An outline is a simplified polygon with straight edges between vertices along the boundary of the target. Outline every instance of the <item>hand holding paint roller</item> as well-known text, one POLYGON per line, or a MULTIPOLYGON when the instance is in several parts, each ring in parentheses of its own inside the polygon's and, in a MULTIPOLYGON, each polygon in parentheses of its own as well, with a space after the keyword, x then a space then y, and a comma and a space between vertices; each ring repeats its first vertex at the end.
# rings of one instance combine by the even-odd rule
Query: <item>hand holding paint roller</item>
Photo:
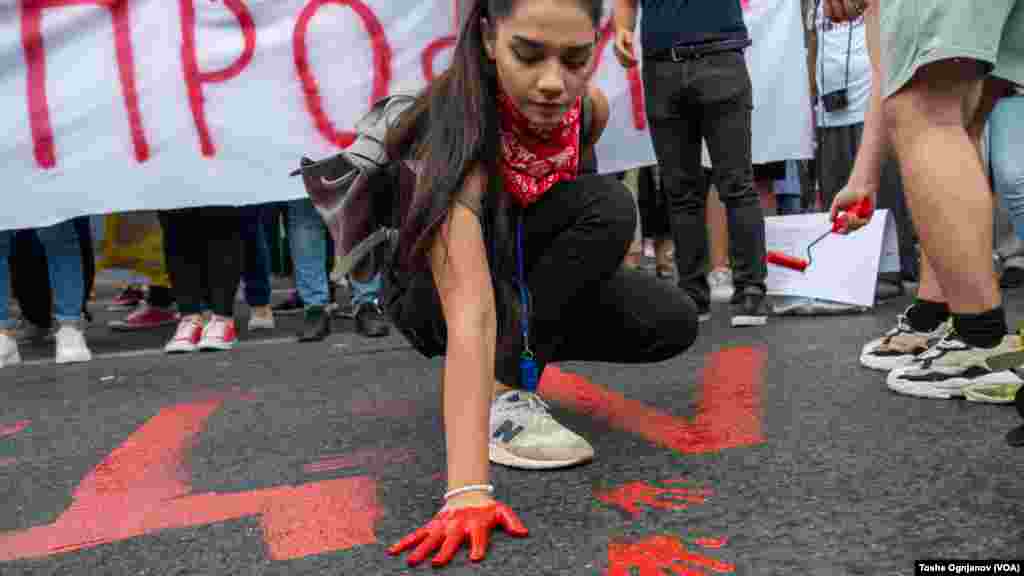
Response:
POLYGON ((808 245, 806 260, 801 258, 775 251, 768 251, 766 255, 766 262, 776 265, 804 272, 812 264, 812 248, 831 233, 844 234, 851 232, 850 225, 853 217, 863 220, 869 219, 874 209, 872 197, 864 197, 853 205, 835 216, 831 229, 820 236, 808 245))

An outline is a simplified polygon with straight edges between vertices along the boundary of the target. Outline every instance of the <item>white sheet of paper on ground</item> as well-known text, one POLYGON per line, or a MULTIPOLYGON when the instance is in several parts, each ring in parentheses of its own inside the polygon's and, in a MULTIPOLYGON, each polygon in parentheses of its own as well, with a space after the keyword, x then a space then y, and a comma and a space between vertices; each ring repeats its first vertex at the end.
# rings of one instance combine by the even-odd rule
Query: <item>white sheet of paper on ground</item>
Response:
MULTIPOLYGON (((892 216, 887 210, 877 210, 869 224, 855 233, 847 235, 830 234, 813 248, 811 264, 802 273, 769 263, 767 281, 768 293, 772 295, 803 296, 869 307, 874 305, 878 272, 899 272, 900 266, 896 226, 892 216)), ((768 251, 778 251, 791 256, 807 259, 807 246, 831 226, 827 212, 795 215, 766 217, 766 245, 768 251)))

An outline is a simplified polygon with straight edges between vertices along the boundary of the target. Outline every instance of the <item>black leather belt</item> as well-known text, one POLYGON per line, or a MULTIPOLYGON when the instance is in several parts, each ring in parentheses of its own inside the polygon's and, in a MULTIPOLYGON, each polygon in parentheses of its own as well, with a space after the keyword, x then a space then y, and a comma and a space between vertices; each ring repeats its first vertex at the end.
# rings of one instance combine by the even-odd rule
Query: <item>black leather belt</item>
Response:
POLYGON ((680 45, 674 46, 670 48, 651 51, 644 54, 645 59, 664 61, 680 62, 696 60, 714 54, 732 51, 741 51, 753 44, 750 38, 739 38, 698 44, 680 45))

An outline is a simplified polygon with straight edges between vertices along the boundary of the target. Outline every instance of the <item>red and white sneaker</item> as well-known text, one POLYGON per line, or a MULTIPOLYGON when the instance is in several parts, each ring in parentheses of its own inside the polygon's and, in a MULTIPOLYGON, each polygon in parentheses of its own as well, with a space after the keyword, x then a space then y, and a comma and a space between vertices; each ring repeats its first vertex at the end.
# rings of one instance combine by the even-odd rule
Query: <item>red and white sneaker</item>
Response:
POLYGON ((180 321, 174 336, 168 343, 164 349, 166 353, 183 353, 196 352, 203 333, 203 324, 200 316, 190 316, 180 321))
POLYGON ((128 311, 133 310, 137 307, 144 301, 145 295, 143 291, 137 287, 129 286, 113 299, 107 309, 109 311, 128 311))
POLYGON ((205 351, 224 351, 231 350, 237 340, 237 334, 234 321, 233 319, 214 315, 203 330, 201 339, 198 345, 199 349, 205 351))
POLYGON ((108 325, 112 330, 119 331, 129 331, 146 330, 176 324, 180 319, 180 315, 172 310, 143 304, 136 310, 121 320, 110 321, 108 325))

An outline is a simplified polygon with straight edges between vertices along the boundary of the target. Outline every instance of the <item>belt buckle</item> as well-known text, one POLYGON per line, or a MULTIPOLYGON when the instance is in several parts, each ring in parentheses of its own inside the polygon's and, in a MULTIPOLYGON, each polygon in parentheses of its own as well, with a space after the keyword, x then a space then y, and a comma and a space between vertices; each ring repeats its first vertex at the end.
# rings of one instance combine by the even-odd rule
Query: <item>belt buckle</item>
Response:
POLYGON ((685 46, 674 46, 670 48, 670 54, 672 61, 677 63, 689 61, 696 59, 696 51, 685 46))

